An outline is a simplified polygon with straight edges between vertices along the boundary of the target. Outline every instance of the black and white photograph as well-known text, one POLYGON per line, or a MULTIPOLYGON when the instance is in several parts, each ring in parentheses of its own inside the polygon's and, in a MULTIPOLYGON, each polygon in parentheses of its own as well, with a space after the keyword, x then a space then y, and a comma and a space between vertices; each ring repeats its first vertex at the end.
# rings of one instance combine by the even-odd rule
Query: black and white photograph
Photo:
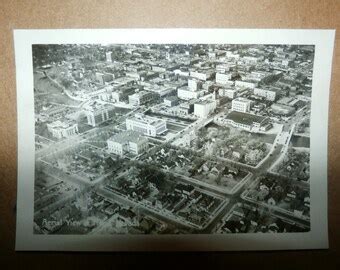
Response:
MULTIPOLYGON (((228 246, 228 239, 239 236, 245 250, 248 235, 253 238, 275 239, 274 249, 280 248, 280 237, 291 239, 291 244, 282 244, 283 248, 293 248, 294 240, 319 233, 323 247, 327 241, 327 189, 326 162, 327 150, 318 136, 328 133, 313 117, 327 126, 327 111, 322 116, 314 108, 327 109, 328 88, 316 84, 318 73, 327 72, 327 66, 321 66, 316 61, 317 45, 294 34, 292 39, 272 41, 273 37, 262 32, 259 38, 245 41, 241 38, 228 40, 228 34, 214 42, 197 31, 193 40, 166 36, 158 41, 154 35, 148 42, 136 40, 134 33, 126 31, 132 38, 126 42, 112 34, 112 40, 106 38, 101 42, 96 38, 91 42, 91 31, 85 40, 63 40, 58 43, 56 37, 47 42, 34 41, 26 46, 30 52, 30 69, 21 71, 31 78, 22 91, 30 92, 22 102, 31 108, 21 116, 28 133, 32 133, 30 139, 22 138, 23 151, 34 149, 28 154, 33 159, 27 164, 22 158, 23 172, 29 167, 30 173, 22 175, 25 187, 30 189, 30 199, 25 204, 32 220, 22 226, 34 237, 95 237, 111 239, 144 235, 144 241, 166 237, 201 236, 225 239, 226 246, 218 249, 233 249, 233 245, 228 246), (317 147, 319 140, 322 150, 317 147)), ((260 242, 252 244, 252 249, 262 249, 260 242)), ((240 30, 234 30, 240 37, 247 36, 240 30)), ((142 35, 148 35, 147 30, 136 30, 142 35)), ((224 35, 223 30, 215 30, 217 36, 224 35)), ((331 52, 327 51, 326 59, 331 59, 331 52)), ((18 95, 18 101, 25 97, 18 95)))

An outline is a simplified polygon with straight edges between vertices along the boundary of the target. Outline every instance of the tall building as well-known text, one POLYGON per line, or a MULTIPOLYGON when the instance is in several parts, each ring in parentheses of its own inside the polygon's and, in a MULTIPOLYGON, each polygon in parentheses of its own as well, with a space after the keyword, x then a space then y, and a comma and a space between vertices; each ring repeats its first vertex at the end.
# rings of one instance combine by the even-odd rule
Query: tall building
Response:
POLYGON ((103 85, 107 82, 111 82, 112 81, 114 77, 113 74, 106 73, 96 72, 96 81, 101 84, 103 85))
POLYGON ((235 82, 235 86, 241 88, 249 88, 253 89, 257 86, 257 82, 256 81, 246 80, 236 80, 235 82))
POLYGON ((193 91, 197 91, 201 89, 202 87, 202 82, 196 79, 194 79, 190 78, 192 79, 188 79, 188 86, 189 90, 193 91))
POLYGON ((141 114, 135 114, 134 118, 130 118, 126 119, 126 126, 127 130, 133 130, 141 133, 148 136, 155 137, 163 133, 168 130, 167 129, 166 121, 164 120, 148 116, 141 114))
POLYGON ((216 100, 200 100, 194 104, 194 114, 199 117, 202 118, 207 118, 209 114, 211 114, 216 108, 216 100))
POLYGON ((275 101, 277 98, 277 91, 276 89, 272 89, 268 88, 267 89, 261 88, 254 88, 254 94, 258 96, 263 97, 268 100, 271 101, 275 101))
POLYGON ((134 106, 139 106, 151 101, 154 99, 154 94, 151 92, 145 91, 141 91, 129 96, 129 104, 130 104, 134 106))
POLYGON ((202 96, 203 96, 203 91, 192 91, 187 87, 182 87, 177 90, 177 92, 178 98, 183 100, 187 100, 196 99, 202 96))
POLYGON ((112 100, 116 102, 127 102, 129 97, 129 96, 134 94, 137 88, 133 86, 123 86, 116 88, 112 93, 112 100))
POLYGON ((192 102, 184 102, 182 103, 181 103, 177 109, 177 114, 182 115, 186 115, 184 116, 191 114, 194 110, 194 103, 192 102))
POLYGON ((216 83, 221 84, 229 84, 230 79, 231 81, 232 75, 231 73, 225 74, 221 73, 217 73, 216 76, 216 83))
POLYGON ((52 136, 59 139, 63 138, 67 138, 74 135, 78 133, 78 124, 74 122, 70 121, 64 122, 58 120, 51 123, 48 123, 47 126, 48 131, 52 133, 52 136))
POLYGON ((122 132, 113 136, 107 140, 108 151, 111 153, 114 153, 118 155, 122 156, 125 154, 130 153, 128 154, 138 155, 144 152, 148 147, 148 140, 138 132, 132 130, 129 130, 122 132))
POLYGON ((190 74, 191 77, 196 78, 200 80, 206 81, 206 80, 210 79, 214 76, 215 72, 215 70, 213 69, 198 69, 200 70, 191 71, 190 74))
MULTIPOLYGON (((219 73, 220 73, 224 74, 230 70, 230 64, 229 64, 223 63, 225 64, 220 64, 216 65, 216 72, 219 73)), ((216 75, 217 78, 217 73, 216 75)))
POLYGON ((251 100, 249 100, 245 98, 240 97, 235 99, 232 102, 232 111, 236 111, 245 113, 250 111, 251 104, 251 100))
POLYGON ((93 102, 93 103, 86 106, 84 111, 87 117, 87 120, 88 124, 94 127, 109 120, 113 118, 115 114, 114 111, 114 107, 110 105, 106 104, 96 103, 98 102, 93 102))
POLYGON ((107 62, 112 63, 112 52, 106 52, 106 60, 107 62))
POLYGON ((171 96, 164 98, 164 104, 169 107, 172 107, 178 105, 178 98, 175 96, 171 96))
POLYGON ((234 99, 235 98, 238 91, 237 89, 232 89, 220 88, 218 91, 219 96, 223 97, 227 97, 231 99, 234 99))

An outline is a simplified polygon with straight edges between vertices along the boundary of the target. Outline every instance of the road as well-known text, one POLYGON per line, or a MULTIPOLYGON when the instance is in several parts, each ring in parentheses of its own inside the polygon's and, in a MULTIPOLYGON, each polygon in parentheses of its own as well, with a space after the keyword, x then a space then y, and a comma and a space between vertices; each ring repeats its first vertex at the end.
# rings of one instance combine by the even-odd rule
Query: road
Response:
MULTIPOLYGON (((218 212, 207 224, 203 229, 196 228, 193 233, 209 233, 213 232, 216 226, 235 204, 245 202, 241 195, 259 176, 267 174, 268 170, 272 167, 275 162, 284 156, 286 150, 294 130, 294 124, 286 123, 274 142, 272 148, 267 156, 259 165, 255 167, 221 158, 216 158, 221 160, 225 163, 252 173, 248 180, 241 185, 234 194, 229 194, 218 189, 213 186, 207 185, 199 181, 195 181, 191 178, 183 175, 172 172, 179 179, 184 182, 188 182, 198 188, 213 194, 223 200, 222 205, 218 212)), ((101 187, 97 191, 104 196, 138 209, 145 214, 153 216, 168 223, 173 225, 177 228, 191 231, 193 226, 189 225, 183 221, 177 219, 150 207, 147 207, 130 199, 120 196, 101 187)), ((84 133, 59 142, 45 149, 40 150, 35 154, 38 161, 43 156, 61 151, 92 138, 100 131, 107 131, 113 128, 110 126, 99 128, 94 128, 84 133)), ((189 132, 195 131, 213 121, 214 117, 218 116, 217 114, 206 119, 202 119, 190 124, 181 132, 177 134, 167 142, 170 143, 189 132)), ((280 215, 294 222, 309 227, 309 223, 297 217, 292 214, 284 213, 271 209, 270 213, 280 215)), ((98 187, 101 183, 92 184, 73 176, 68 175, 64 173, 62 176, 69 181, 76 183, 83 187, 94 186, 98 187)), ((247 199, 246 203, 268 211, 268 207, 256 202, 249 202, 247 199)), ((56 171, 57 169, 49 167, 50 173, 60 175, 60 170, 56 171)), ((63 205, 67 201, 63 200, 53 206, 53 208, 63 205)), ((119 121, 124 121, 133 111, 128 114, 121 117, 119 121)), ((303 110, 300 110, 299 115, 303 115, 303 110)), ((221 111, 219 114, 225 113, 221 111)))
POLYGON ((146 207, 143 205, 132 200, 119 195, 111 191, 107 190, 103 187, 102 187, 98 189, 98 194, 99 194, 104 197, 120 203, 124 205, 125 206, 129 206, 139 210, 141 213, 153 216, 172 225, 173 225, 177 228, 187 230, 192 230, 192 228, 190 225, 183 222, 170 216, 151 209, 146 207))

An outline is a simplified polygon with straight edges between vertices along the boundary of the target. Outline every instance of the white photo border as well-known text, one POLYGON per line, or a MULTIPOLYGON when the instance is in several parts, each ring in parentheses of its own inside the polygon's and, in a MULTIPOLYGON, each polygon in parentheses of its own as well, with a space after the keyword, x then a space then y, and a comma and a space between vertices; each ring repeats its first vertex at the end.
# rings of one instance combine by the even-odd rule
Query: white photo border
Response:
POLYGON ((17 95, 18 155, 17 210, 16 241, 16 250, 95 251, 200 251, 239 250, 278 250, 301 249, 323 249, 328 247, 327 194, 327 159, 328 115, 329 94, 335 30, 318 30, 258 29, 85 29, 31 30, 20 29, 14 31, 17 95), (34 103, 32 49, 32 44, 79 44, 99 43, 162 44, 192 43, 205 44, 288 44, 315 45, 315 54, 313 71, 310 152, 311 231, 302 233, 255 234, 249 233, 245 234, 167 235, 94 235, 41 235, 33 234, 35 146, 34 137, 34 103))

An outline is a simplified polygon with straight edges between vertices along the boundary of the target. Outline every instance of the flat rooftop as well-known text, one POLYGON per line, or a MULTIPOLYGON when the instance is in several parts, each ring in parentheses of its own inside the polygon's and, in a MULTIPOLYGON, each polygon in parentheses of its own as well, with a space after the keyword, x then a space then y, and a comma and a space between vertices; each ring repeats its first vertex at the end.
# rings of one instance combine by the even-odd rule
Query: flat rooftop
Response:
POLYGON ((141 134, 135 131, 131 130, 127 130, 120 133, 116 134, 109 138, 109 140, 120 143, 131 142, 135 142, 135 143, 148 140, 145 137, 141 136, 141 134))
POLYGON ((64 129, 74 125, 75 123, 76 125, 76 122, 70 121, 63 122, 59 120, 52 122, 47 125, 50 127, 56 129, 64 129))
POLYGON ((142 114, 137 113, 133 118, 129 118, 126 120, 131 120, 146 124, 154 125, 158 124, 163 123, 166 121, 164 120, 142 114))
POLYGON ((178 97, 176 96, 171 96, 164 98, 164 100, 171 101, 177 101, 178 99, 178 97))
POLYGON ((216 102, 213 100, 199 100, 195 102, 195 105, 204 105, 216 102))
POLYGON ((250 100, 246 98, 242 97, 237 97, 239 98, 233 99, 233 103, 235 101, 247 102, 250 102, 250 100))
POLYGON ((142 91, 135 93, 132 95, 129 96, 131 97, 136 97, 136 98, 145 96, 146 95, 150 94, 150 92, 146 91, 142 91))
POLYGON ((88 104, 87 103, 84 107, 84 109, 88 111, 97 111, 103 109, 114 109, 114 106, 113 106, 109 104, 100 103, 96 101, 93 102, 88 104))
POLYGON ((227 116, 226 118, 235 122, 244 124, 248 125, 252 125, 254 122, 257 123, 262 123, 267 117, 260 116, 248 113, 239 112, 235 111, 231 111, 227 116))

